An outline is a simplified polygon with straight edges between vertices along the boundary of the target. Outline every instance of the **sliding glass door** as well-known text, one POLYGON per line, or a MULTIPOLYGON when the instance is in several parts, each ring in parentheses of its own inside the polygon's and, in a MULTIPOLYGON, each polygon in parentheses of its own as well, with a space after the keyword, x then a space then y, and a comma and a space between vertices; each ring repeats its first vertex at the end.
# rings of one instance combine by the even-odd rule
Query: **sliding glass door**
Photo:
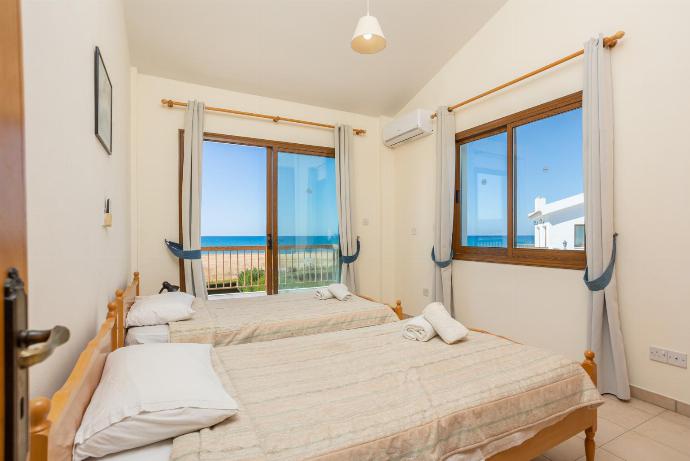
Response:
POLYGON ((277 285, 278 291, 324 286, 335 282, 339 277, 339 248, 335 174, 335 158, 321 155, 278 152, 277 157, 277 285))
POLYGON ((274 294, 281 291, 324 286, 339 280, 339 248, 334 151, 328 148, 229 136, 206 134, 203 153, 201 222, 202 236, 202 261, 209 294, 232 294, 248 296, 254 294, 274 294))
POLYGON ((266 148, 206 140, 203 147, 201 225, 202 241, 202 264, 209 294, 267 292, 266 280, 271 267, 266 264, 268 253, 267 249, 267 164, 269 160, 266 148))

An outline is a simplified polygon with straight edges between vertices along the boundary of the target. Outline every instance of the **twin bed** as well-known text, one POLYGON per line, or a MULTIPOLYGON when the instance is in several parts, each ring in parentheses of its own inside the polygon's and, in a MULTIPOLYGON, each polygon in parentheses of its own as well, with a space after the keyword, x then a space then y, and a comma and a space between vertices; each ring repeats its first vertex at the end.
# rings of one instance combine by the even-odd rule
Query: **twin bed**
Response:
MULTIPOLYGON (((296 460, 410 460, 528 460, 584 430, 587 461, 593 461, 597 406, 603 402, 595 387, 596 371, 592 352, 587 352, 584 364, 578 364, 560 356, 479 331, 472 331, 465 341, 449 346, 437 338, 425 343, 402 339, 400 322, 393 322, 302 336, 293 336, 277 340, 249 342, 249 337, 242 336, 244 344, 214 347, 217 373, 226 391, 238 402, 240 412, 217 425, 148 446, 103 458, 115 461, 126 461, 296 460)), ((109 307, 108 318, 81 355, 67 382, 51 399, 32 401, 31 418, 32 461, 71 459, 73 440, 82 416, 99 381, 107 354, 121 345, 124 333, 122 321, 137 291, 137 279, 109 307)))
MULTIPOLYGON (((269 296, 265 296, 204 300, 195 300, 192 307, 196 312, 191 319, 174 322, 164 325, 124 328, 130 304, 124 302, 124 291, 117 291, 114 306, 116 313, 119 345, 171 342, 181 343, 186 342, 211 344, 218 346, 264 341, 371 326, 396 321, 402 318, 402 308, 398 300, 394 308, 374 301, 367 297, 354 295, 344 302, 334 298, 323 300, 316 298, 313 290, 300 290, 269 296)), ((135 273, 132 285, 135 293, 139 293, 139 274, 135 273)))

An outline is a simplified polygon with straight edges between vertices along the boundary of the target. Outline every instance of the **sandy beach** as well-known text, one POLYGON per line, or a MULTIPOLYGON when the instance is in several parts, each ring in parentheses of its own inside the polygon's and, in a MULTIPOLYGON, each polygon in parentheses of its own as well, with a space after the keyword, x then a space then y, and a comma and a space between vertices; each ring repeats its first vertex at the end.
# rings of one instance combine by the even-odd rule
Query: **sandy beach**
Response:
MULTIPOLYGON (((319 281, 325 281, 330 283, 337 277, 338 261, 337 250, 325 248, 315 248, 317 249, 289 250, 279 253, 279 276, 281 281, 287 282, 288 278, 314 282, 319 281)), ((266 271, 266 256, 264 250, 225 250, 223 251, 204 251, 202 255, 202 264, 206 281, 209 285, 222 284, 229 286, 232 282, 236 282, 239 274, 246 270, 255 269, 266 271)), ((250 275, 243 285, 256 285, 257 281, 250 275)))

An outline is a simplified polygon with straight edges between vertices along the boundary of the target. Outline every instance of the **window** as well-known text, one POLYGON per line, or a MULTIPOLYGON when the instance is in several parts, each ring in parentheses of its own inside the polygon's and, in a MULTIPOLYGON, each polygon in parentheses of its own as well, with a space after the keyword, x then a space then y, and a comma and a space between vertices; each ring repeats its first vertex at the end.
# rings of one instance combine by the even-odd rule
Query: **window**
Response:
POLYGON ((585 244, 585 228, 584 224, 575 224, 574 229, 574 244, 575 248, 584 248, 585 244))
POLYGON ((464 212, 464 218, 462 222, 462 245, 476 247, 506 247, 508 235, 506 182, 507 172, 507 160, 505 154, 507 142, 507 137, 505 132, 465 143, 460 145, 461 181, 465 186, 462 190, 462 204, 461 208, 464 212))
POLYGON ((581 92, 565 97, 456 134, 457 149, 454 248, 456 259, 569 268, 583 268, 585 264, 584 243, 584 207, 582 161, 582 131, 581 92))
MULTIPOLYGON (((280 291, 328 285, 339 280, 339 243, 335 177, 334 149, 330 148, 206 133, 203 147, 201 207, 202 264, 209 294, 248 293, 274 294, 280 291)), ((183 140, 180 132, 180 161, 183 155, 183 140)))

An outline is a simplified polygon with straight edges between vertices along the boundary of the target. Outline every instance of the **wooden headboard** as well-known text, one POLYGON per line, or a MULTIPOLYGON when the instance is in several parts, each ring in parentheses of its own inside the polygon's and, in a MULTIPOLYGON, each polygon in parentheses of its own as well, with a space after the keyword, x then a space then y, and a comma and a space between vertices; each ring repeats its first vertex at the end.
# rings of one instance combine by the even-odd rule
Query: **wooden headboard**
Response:
POLYGON ((109 303, 107 316, 94 338, 88 343, 63 386, 49 399, 42 397, 32 400, 30 404, 30 461, 68 461, 72 459, 72 449, 74 438, 82 419, 83 415, 100 380, 107 355, 124 344, 124 319, 139 292, 139 273, 135 271, 132 283, 124 290, 117 290, 115 300, 109 303))
POLYGON ((115 298, 108 306, 109 312, 113 304, 117 315, 116 316, 115 334, 117 347, 123 347, 126 333, 125 322, 129 310, 134 303, 136 296, 139 296, 140 292, 140 276, 139 272, 133 272, 133 281, 124 291, 119 289, 115 292, 115 298))

